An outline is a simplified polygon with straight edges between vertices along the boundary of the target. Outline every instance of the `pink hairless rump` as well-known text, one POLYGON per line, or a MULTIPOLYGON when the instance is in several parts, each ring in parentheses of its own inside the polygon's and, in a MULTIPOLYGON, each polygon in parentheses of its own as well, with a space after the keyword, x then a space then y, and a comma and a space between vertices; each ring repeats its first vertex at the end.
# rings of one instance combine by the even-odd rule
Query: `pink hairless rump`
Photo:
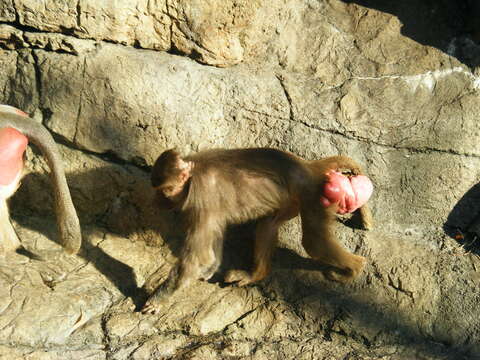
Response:
POLYGON ((26 149, 28 142, 28 138, 16 129, 10 128, 2 128, 0 131, 0 185, 7 185, 12 183, 19 175, 23 167, 23 155, 26 149))
POLYGON ((363 175, 347 176, 339 172, 331 170, 326 175, 327 181, 324 185, 323 192, 320 200, 325 207, 335 204, 338 205, 337 213, 342 214, 351 213, 366 203, 369 199, 373 191, 373 185, 369 178, 363 175))

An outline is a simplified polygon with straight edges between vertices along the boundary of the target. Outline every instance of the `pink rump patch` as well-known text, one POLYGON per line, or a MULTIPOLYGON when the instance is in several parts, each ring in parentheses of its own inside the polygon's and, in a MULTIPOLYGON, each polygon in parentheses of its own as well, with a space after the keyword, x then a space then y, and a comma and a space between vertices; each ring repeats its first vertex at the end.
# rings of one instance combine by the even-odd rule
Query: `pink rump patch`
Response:
POLYGON ((10 128, 2 128, 0 131, 0 185, 7 185, 11 184, 22 170, 23 166, 23 155, 26 149, 28 142, 28 138, 16 129, 10 128))
POLYGON ((373 192, 373 185, 369 178, 363 175, 351 176, 346 176, 339 172, 331 170, 326 175, 328 181, 324 184, 323 193, 320 199, 321 203, 326 207, 327 207, 333 204, 338 204, 337 213, 341 214, 350 213, 354 211, 366 203, 369 199, 373 192))

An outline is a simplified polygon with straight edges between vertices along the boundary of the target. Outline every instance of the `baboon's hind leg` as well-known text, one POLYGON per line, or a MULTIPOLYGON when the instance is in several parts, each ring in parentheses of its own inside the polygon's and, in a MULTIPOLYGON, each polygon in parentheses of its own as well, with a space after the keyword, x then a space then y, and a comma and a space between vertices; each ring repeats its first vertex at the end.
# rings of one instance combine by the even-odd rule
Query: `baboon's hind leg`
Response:
POLYGON ((356 278, 361 272, 365 264, 365 258, 361 256, 353 254, 348 251, 339 243, 335 237, 334 229, 335 223, 335 207, 324 208, 320 203, 302 207, 301 212, 302 229, 303 233, 302 239, 302 243, 309 256, 325 265, 332 266, 339 271, 326 271, 326 276, 332 280, 344 282, 356 278))

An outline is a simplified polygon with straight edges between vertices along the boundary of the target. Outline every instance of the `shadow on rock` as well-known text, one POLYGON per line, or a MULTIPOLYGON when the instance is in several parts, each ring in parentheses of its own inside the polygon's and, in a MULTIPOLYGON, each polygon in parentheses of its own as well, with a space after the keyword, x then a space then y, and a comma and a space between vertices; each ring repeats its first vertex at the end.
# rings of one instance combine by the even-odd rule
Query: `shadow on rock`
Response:
MULTIPOLYGON (((228 270, 234 269, 250 271, 253 267, 255 230, 257 222, 252 221, 245 224, 229 226, 225 235, 224 249, 220 268, 210 282, 218 283, 222 286, 229 286, 223 283, 223 277, 228 270)), ((309 257, 303 257, 291 250, 286 248, 276 247, 272 260, 272 267, 280 269, 305 270, 310 270, 323 271, 332 269, 332 267, 323 265, 309 257)), ((358 219, 354 216, 340 219, 345 225, 353 228, 358 227, 358 219)))
MULTIPOLYGON (((372 301, 372 294, 366 295, 365 291, 360 291, 358 282, 351 285, 341 285, 321 280, 315 275, 300 274, 293 272, 277 272, 274 277, 257 286, 266 298, 282 299, 290 304, 296 314, 301 317, 318 317, 317 321, 326 341, 331 341, 332 336, 343 336, 353 339, 374 351, 377 346, 384 347, 390 345, 398 350, 399 346, 403 346, 407 349, 412 349, 416 359, 427 358, 450 360, 465 360, 475 358, 468 346, 464 349, 456 344, 449 344, 425 334, 419 328, 415 321, 410 318, 408 314, 395 310, 391 304, 372 301), (306 310, 301 304, 308 298, 319 305, 323 312, 309 315, 304 314, 306 310)), ((310 329, 306 328, 305 333, 307 337, 310 329)), ((390 357, 383 354, 378 358, 390 357)), ((399 355, 398 359, 409 358, 399 355)), ((369 358, 372 354, 363 354, 369 358)), ((361 359, 361 353, 357 353, 361 359)), ((397 357, 393 354, 392 359, 397 357)))
MULTIPOLYGON (((79 256, 90 262, 115 285, 124 296, 132 298, 137 308, 141 307, 147 299, 146 289, 138 287, 133 269, 110 255, 90 241, 89 227, 102 228, 111 233, 136 241, 141 241, 153 246, 168 245, 173 254, 178 255, 182 238, 178 234, 177 219, 175 214, 169 213, 164 214, 152 205, 152 191, 148 177, 144 171, 133 168, 127 170, 120 166, 112 165, 100 167, 76 174, 67 174, 67 178, 75 205, 82 225, 83 241, 79 256)), ((54 223, 53 194, 48 176, 44 174, 32 173, 24 177, 21 187, 12 200, 12 216, 23 226, 43 234, 60 244, 56 227, 49 227, 40 222, 30 221, 30 218, 44 218, 47 213, 48 222, 54 223)))
MULTIPOLYGON (((143 306, 148 296, 145 290, 137 285, 134 269, 130 266, 116 259, 97 245, 92 244, 93 236, 87 228, 82 230, 83 237, 82 242, 82 246, 78 254, 82 258, 93 265, 102 274, 121 292, 123 296, 131 298, 137 309, 143 306)), ((28 228, 42 234, 60 244, 57 234, 56 227, 52 226, 55 220, 52 218, 48 220, 23 216, 16 216, 15 219, 21 226, 28 228)), ((22 249, 17 253, 36 260, 49 260, 45 256, 26 249, 22 249)))
POLYGON ((466 251, 471 251, 479 255, 480 255, 480 241, 478 238, 480 234, 480 182, 466 192, 453 208, 449 214, 443 227, 446 234, 463 245, 466 251))
POLYGON ((97 270, 107 277, 118 290, 126 297, 131 298, 137 310, 141 308, 149 297, 146 291, 138 286, 133 268, 114 258, 99 247, 92 245, 90 241, 88 241, 89 236, 85 235, 82 248, 79 254, 82 257, 93 264, 97 270))
POLYGON ((432 46, 456 58, 467 66, 474 67, 480 65, 480 24, 478 20, 480 16, 480 2, 476 0, 467 0, 463 1, 449 0, 432 1, 428 0, 387 1, 377 0, 341 0, 346 3, 354 3, 358 5, 388 13, 397 16, 403 25, 401 33, 423 45, 432 46))

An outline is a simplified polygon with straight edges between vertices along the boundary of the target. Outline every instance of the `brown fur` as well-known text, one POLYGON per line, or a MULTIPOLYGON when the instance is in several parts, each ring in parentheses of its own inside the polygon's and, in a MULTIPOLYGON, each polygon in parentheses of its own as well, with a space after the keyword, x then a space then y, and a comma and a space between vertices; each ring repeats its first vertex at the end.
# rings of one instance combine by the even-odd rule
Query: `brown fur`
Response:
MULTIPOLYGON (((272 254, 278 239, 278 229, 284 223, 300 213, 303 233, 302 243, 308 254, 319 262, 339 269, 326 274, 332 279, 343 281, 355 278, 361 271, 364 265, 364 258, 347 252, 336 240, 333 229, 336 207, 325 208, 319 203, 326 172, 331 169, 346 170, 354 174, 362 174, 361 168, 352 159, 340 156, 311 161, 307 161, 287 152, 266 148, 251 148, 253 149, 211 150, 189 156, 180 161, 193 166, 182 193, 174 199, 163 195, 163 183, 170 182, 165 169, 172 167, 172 159, 182 159, 172 150, 163 153, 156 162, 152 170, 152 184, 157 188, 157 199, 161 205, 178 208, 185 217, 187 232, 186 240, 179 263, 162 286, 155 291, 144 307, 143 312, 153 313, 163 301, 176 290, 199 278, 208 279, 214 274, 220 264, 224 232, 227 225, 241 223, 258 218, 255 238, 254 257, 254 267, 250 273, 234 270, 226 273, 225 282, 237 282, 244 285, 263 279, 270 271, 272 254)), ((368 207, 363 206, 360 210, 364 227, 370 229, 372 221, 368 207)))

